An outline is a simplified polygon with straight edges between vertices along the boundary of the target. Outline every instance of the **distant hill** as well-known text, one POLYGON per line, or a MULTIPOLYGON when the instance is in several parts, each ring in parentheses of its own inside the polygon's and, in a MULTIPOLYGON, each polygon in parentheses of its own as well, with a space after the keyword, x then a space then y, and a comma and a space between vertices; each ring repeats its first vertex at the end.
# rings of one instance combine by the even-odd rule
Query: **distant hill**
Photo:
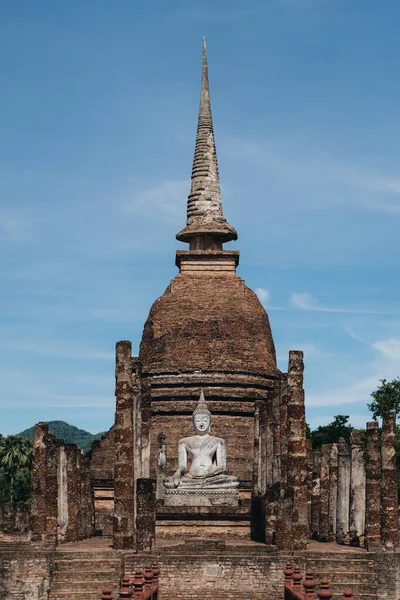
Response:
MULTIPOLYGON (((107 432, 103 432, 96 434, 92 434, 69 424, 63 421, 48 421, 49 431, 55 433, 57 439, 62 439, 69 443, 74 443, 85 452, 89 451, 93 441, 100 439, 107 432)), ((32 439, 34 435, 34 428, 32 427, 21 432, 19 435, 32 439)))

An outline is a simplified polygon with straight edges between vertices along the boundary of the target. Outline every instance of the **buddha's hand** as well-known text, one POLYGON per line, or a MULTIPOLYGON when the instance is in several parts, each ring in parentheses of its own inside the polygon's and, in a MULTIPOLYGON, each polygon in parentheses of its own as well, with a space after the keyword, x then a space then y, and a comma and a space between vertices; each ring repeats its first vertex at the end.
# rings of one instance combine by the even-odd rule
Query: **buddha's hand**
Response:
POLYGON ((224 469, 221 467, 217 467, 209 473, 208 472, 208 476, 215 476, 224 473, 224 469))

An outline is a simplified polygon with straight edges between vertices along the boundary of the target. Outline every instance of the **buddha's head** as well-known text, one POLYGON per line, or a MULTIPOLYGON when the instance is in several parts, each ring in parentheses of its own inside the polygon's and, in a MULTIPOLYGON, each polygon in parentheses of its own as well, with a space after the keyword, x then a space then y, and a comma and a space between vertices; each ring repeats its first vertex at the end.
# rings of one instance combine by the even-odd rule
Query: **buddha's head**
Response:
POLYGON ((193 420, 194 430, 196 435, 204 435, 210 432, 211 418, 211 414, 206 405, 203 390, 201 390, 199 402, 196 408, 193 413, 193 420))

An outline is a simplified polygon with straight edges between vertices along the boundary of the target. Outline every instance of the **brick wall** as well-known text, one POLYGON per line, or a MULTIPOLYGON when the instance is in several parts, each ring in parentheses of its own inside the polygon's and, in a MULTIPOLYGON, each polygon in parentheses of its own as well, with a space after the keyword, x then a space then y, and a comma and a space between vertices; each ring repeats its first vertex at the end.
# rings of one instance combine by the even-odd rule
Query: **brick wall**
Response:
POLYGON ((6 533, 26 533, 29 529, 29 519, 30 513, 29 506, 24 503, 19 503, 13 511, 10 503, 2 503, 0 506, 0 531, 6 533))
POLYGON ((115 438, 114 433, 114 427, 112 427, 106 434, 104 439, 101 440, 99 446, 93 451, 90 468, 91 478, 95 480, 109 480, 114 478, 114 469, 115 453, 114 442, 115 438))
MULTIPOLYGON (((186 600, 190 599, 221 600, 231 600, 235 599, 246 600, 276 600, 282 596, 283 580, 282 572, 285 562, 284 558, 271 557, 266 553, 256 557, 242 552, 237 554, 226 553, 222 550, 204 555, 200 554, 198 548, 194 549, 192 541, 188 546, 186 552, 153 557, 159 562, 161 571, 160 580, 161 592, 163 600, 186 600)), ((126 556, 125 569, 129 574, 133 573, 134 569, 149 562, 148 555, 126 556)))
POLYGON ((50 587, 50 577, 52 562, 52 555, 49 553, 39 553, 22 551, 0 551, 0 600, 47 600, 50 587))

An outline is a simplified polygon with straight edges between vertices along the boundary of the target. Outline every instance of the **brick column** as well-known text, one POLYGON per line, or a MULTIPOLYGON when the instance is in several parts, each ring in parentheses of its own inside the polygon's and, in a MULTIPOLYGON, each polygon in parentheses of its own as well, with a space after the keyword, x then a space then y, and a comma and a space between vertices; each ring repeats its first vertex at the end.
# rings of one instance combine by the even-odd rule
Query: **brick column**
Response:
POLYGON ((88 458, 87 459, 82 452, 78 457, 79 476, 80 484, 80 490, 79 503, 80 507, 79 520, 79 539, 86 539, 92 535, 92 507, 91 496, 90 479, 88 458))
POLYGON ((396 456, 396 412, 388 412, 383 416, 382 423, 381 448, 382 471, 381 488, 381 516, 382 514, 381 525, 382 545, 387 550, 394 550, 398 545, 398 508, 397 485, 396 456))
POLYGON ((156 477, 156 495, 157 499, 164 498, 164 487, 163 483, 166 475, 166 469, 167 449, 166 436, 163 432, 158 434, 157 439, 157 454, 156 477))
POLYGON ((273 394, 270 394, 266 401, 266 440, 265 438, 266 446, 266 463, 265 467, 266 481, 266 485, 267 487, 273 484, 273 449, 274 445, 273 440, 273 394))
POLYGON ((268 418, 267 411, 267 399, 265 398, 256 402, 258 409, 259 435, 259 454, 258 458, 259 466, 259 478, 258 482, 261 495, 265 495, 267 488, 267 437, 268 433, 267 422, 268 418))
POLYGON ((294 496, 294 492, 293 488, 286 487, 279 501, 278 514, 276 521, 276 546, 278 550, 283 550, 292 551, 294 546, 294 538, 292 518, 293 514, 294 496))
POLYGON ((329 532, 328 537, 329 541, 336 541, 336 529, 337 507, 337 487, 338 465, 338 448, 336 443, 332 443, 330 448, 329 467, 329 532))
POLYGON ((360 432, 352 432, 350 436, 351 452, 351 471, 350 494, 350 512, 349 525, 350 533, 353 542, 355 538, 363 545, 364 544, 365 524, 365 505, 366 501, 365 494, 365 476, 364 447, 360 432))
POLYGON ((65 538, 68 541, 77 541, 79 533, 78 514, 78 508, 77 504, 78 494, 77 463, 78 447, 74 444, 67 444, 65 448, 67 457, 67 475, 68 497, 68 526, 65 538))
POLYGON ((85 523, 85 537, 88 538, 93 536, 94 526, 94 500, 92 492, 91 484, 90 465, 90 460, 85 456, 84 461, 85 476, 84 483, 84 501, 85 523))
POLYGON ((68 510, 68 489, 67 466, 67 457, 65 445, 62 441, 58 448, 57 482, 58 490, 57 494, 58 506, 58 533, 59 541, 64 541, 68 526, 69 519, 68 510))
POLYGON ((307 545, 309 536, 308 515, 308 494, 306 481, 307 477, 306 430, 303 379, 304 366, 303 361, 303 353, 299 351, 289 351, 288 383, 288 486, 293 489, 294 499, 292 524, 293 522, 293 537, 294 549, 305 549, 307 545))
POLYGON ((264 513, 263 506, 264 504, 261 489, 261 483, 265 468, 265 464, 262 458, 262 450, 260 430, 260 411, 263 400, 259 399, 255 401, 254 422, 254 440, 253 463, 252 479, 251 502, 251 539, 255 541, 264 541, 265 537, 264 535, 266 515, 264 513))
POLYGON ((117 549, 128 549, 134 547, 134 470, 133 466, 134 454, 133 411, 134 398, 132 380, 131 347, 131 341, 119 341, 116 346, 116 410, 114 431, 115 435, 115 473, 113 533, 113 546, 117 549))
POLYGON ((321 449, 313 450, 313 470, 312 477, 311 500, 311 507, 310 530, 311 536, 317 537, 319 533, 320 505, 320 483, 321 461, 321 449))
POLYGON ((379 442, 379 427, 377 421, 372 421, 367 423, 366 436, 367 434, 367 450, 368 458, 366 466, 366 545, 369 551, 381 548, 381 485, 380 481, 381 473, 381 462, 379 442))
POLYGON ((142 478, 150 478, 150 437, 151 415, 151 389, 150 384, 142 380, 140 385, 141 401, 141 446, 142 478))
POLYGON ((58 484, 57 480, 58 462, 58 446, 56 437, 53 433, 49 433, 47 437, 47 463, 46 486, 46 542, 49 546, 57 544, 58 518, 58 484))
POLYGON ((272 483, 274 484, 281 481, 281 442, 280 419, 280 383, 276 384, 274 390, 274 395, 272 401, 272 419, 273 447, 272 470, 272 483))
POLYGON ((330 464, 331 444, 324 444, 321 448, 321 460, 320 483, 320 508, 319 531, 319 538, 323 541, 328 541, 329 535, 329 511, 330 469, 329 471, 330 464))
POLYGON ((350 493, 350 476, 351 470, 350 451, 348 446, 344 439, 340 438, 338 445, 338 484, 337 507, 337 520, 336 524, 337 538, 338 543, 344 543, 348 541, 349 525, 350 493))
POLYGON ((313 460, 312 439, 306 439, 307 464, 307 480, 308 502, 308 520, 309 530, 311 533, 311 503, 313 484, 313 460))
POLYGON ((138 478, 136 484, 136 497, 137 501, 136 524, 136 548, 138 552, 143 552, 150 553, 153 548, 155 540, 155 529, 156 525, 155 506, 155 501, 152 482, 151 478, 138 478))
POLYGON ((48 433, 48 423, 40 422, 34 426, 33 455, 32 482, 32 492, 30 521, 31 537, 32 541, 40 541, 44 538, 46 530, 46 485, 47 463, 47 453, 46 440, 48 433))
POLYGON ((287 484, 287 460, 288 442, 287 417, 288 395, 288 387, 287 383, 288 375, 284 372, 281 377, 280 396, 280 424, 281 434, 280 438, 281 444, 281 482, 283 486, 287 484))

